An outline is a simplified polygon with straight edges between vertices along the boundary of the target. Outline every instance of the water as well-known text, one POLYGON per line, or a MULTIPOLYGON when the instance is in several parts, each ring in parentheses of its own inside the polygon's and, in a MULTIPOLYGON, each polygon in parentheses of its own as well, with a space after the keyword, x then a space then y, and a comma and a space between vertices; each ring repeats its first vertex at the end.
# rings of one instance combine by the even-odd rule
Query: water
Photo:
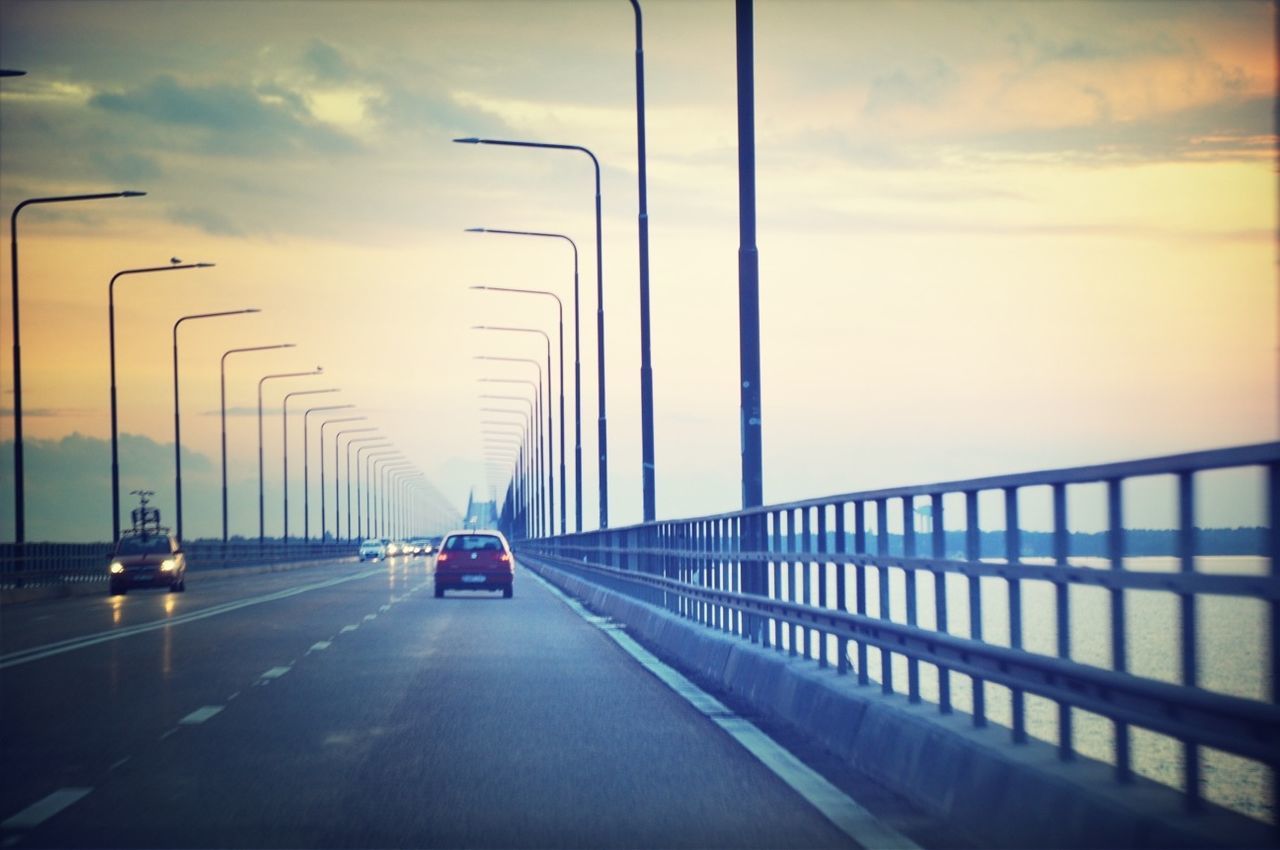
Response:
MULTIPOLYGON (((1197 600, 1197 658, 1200 688, 1249 699, 1266 700, 1271 691, 1266 602, 1236 597, 1200 596, 1197 600)), ((1181 684, 1181 618, 1178 597, 1167 591, 1125 590, 1124 595, 1128 672, 1173 684, 1181 684)), ((1202 793, 1206 799, 1260 820, 1275 822, 1275 804, 1270 798, 1270 771, 1265 765, 1209 748, 1202 748, 1202 793)), ((1069 586, 1071 660, 1111 670, 1111 591, 1101 587, 1069 586)), ((1058 637, 1054 584, 1043 580, 1022 580, 1023 649, 1055 657, 1058 637)), ((1131 730, 1132 765, 1134 772, 1177 789, 1183 789, 1184 752, 1181 743, 1167 736, 1135 728, 1131 730)), ((1008 582, 1000 578, 979 578, 983 641, 994 645, 1010 646, 1008 582)), ((1077 709, 1072 712, 1075 749, 1082 755, 1114 764, 1114 724, 1099 716, 1077 709)), ((969 580, 961 575, 945 574, 950 634, 970 638, 969 580)), ((1025 719, 1028 735, 1058 744, 1058 707, 1051 701, 1027 694, 1025 719)), ((1270 567, 1267 557, 1197 557, 1196 570, 1208 574, 1266 576, 1270 567)), ((921 628, 935 629, 935 577, 919 571, 916 582, 918 622, 921 628)), ((1004 686, 984 684, 987 716, 995 724, 1012 727, 1011 694, 1004 686)), ((889 619, 906 623, 906 571, 889 569, 889 619)), ((1178 559, 1170 557, 1126 558, 1125 569, 1146 572, 1178 572, 1178 559)), ((950 673, 952 701, 956 710, 972 712, 972 682, 966 675, 950 673)), ((932 665, 920 663, 921 698, 932 703, 938 700, 938 670, 932 665)), ((867 569, 867 614, 879 616, 880 571, 867 569)), ((892 665, 895 691, 906 694, 907 659, 894 655, 892 665)), ((851 567, 846 566, 847 609, 856 610, 856 590, 851 567)), ((878 681, 881 662, 879 650, 868 647, 868 674, 878 681)), ((1074 566, 1108 568, 1106 559, 1071 558, 1074 566)), ((828 600, 836 600, 835 573, 826 575, 828 600)), ((839 652, 834 637, 825 642, 829 659, 839 652)), ((785 588, 793 585, 785 566, 781 574, 785 588)), ((817 587, 816 567, 810 567, 810 587, 817 587)), ((801 644, 815 658, 820 647, 801 644)), ((789 648, 789 635, 785 629, 780 643, 789 648)), ((850 659, 856 671, 857 657, 851 646, 850 659)), ((1028 564, 1052 562, 1026 558, 1028 564)))

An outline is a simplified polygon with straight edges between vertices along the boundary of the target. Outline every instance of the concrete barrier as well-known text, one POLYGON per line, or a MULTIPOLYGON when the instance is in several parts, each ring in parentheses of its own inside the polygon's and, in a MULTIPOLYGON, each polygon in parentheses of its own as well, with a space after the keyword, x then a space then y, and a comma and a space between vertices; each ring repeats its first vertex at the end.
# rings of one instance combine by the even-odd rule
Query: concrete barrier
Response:
POLYGON ((833 753, 856 772, 880 784, 952 827, 977 846, 1019 848, 1179 848, 1280 846, 1280 830, 1206 802, 1201 812, 1187 813, 1181 793, 1140 777, 1125 785, 1115 782, 1111 766, 1080 756, 1069 762, 1060 761, 1053 746, 1038 740, 1014 746, 1008 728, 992 725, 976 729, 968 713, 939 714, 936 704, 912 704, 902 695, 881 693, 879 684, 859 687, 855 677, 743 641, 603 587, 535 559, 521 558, 521 565, 531 568, 597 613, 617 621, 658 656, 715 691, 728 694, 778 724, 833 753))

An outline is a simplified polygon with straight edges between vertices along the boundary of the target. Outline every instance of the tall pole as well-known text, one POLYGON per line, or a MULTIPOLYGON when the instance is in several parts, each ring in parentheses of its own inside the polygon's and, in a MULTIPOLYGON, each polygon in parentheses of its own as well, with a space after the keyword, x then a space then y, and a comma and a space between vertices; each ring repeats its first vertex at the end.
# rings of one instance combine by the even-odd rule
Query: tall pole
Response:
POLYGON ((112 536, 112 541, 118 540, 120 536, 120 498, 118 440, 118 416, 116 372, 114 293, 114 285, 119 278, 129 275, 196 268, 204 268, 213 267, 212 263, 191 263, 123 270, 115 274, 110 280, 108 289, 110 399, 111 453, 112 536))
MULTIPOLYGON (((304 540, 309 541, 309 436, 309 416, 314 412, 319 412, 353 408, 354 404, 345 404, 341 405, 330 405, 308 408, 304 414, 304 540)), ((321 445, 321 461, 323 465, 323 449, 321 445)))
POLYGON ((258 458, 259 546, 265 546, 265 506, 264 483, 264 449, 263 426, 263 387, 266 381, 285 378, 312 376, 323 373, 323 368, 319 366, 314 370, 301 372, 282 373, 264 376, 258 381, 258 458))
POLYGON ((651 357, 649 269, 649 238, 647 200, 646 137, 642 12, 639 0, 631 0, 635 15, 636 52, 635 56, 636 76, 638 181, 639 210, 638 215, 641 359, 640 387, 641 391, 643 501, 643 518, 646 523, 654 521, 656 514, 656 501, 653 402, 653 377, 651 357))
MULTIPOLYGON (((560 534, 567 534, 567 507, 565 456, 564 344, 563 302, 555 293, 545 290, 535 290, 500 287, 479 286, 471 288, 479 290, 549 296, 556 301, 558 312, 559 371, 560 381, 559 387, 560 443, 560 534)), ((550 374, 550 363, 548 354, 548 374, 550 374)))
MULTIPOLYGON (((371 449, 382 449, 390 447, 391 443, 378 443, 373 445, 363 446, 356 451, 356 502, 357 510, 356 527, 357 535, 364 539, 369 538, 367 523, 368 513, 367 462, 365 466, 365 474, 361 473, 362 454, 371 449), (361 498, 361 486, 362 478, 366 483, 363 506, 361 498)), ((369 455, 370 459, 376 455, 369 455)))
POLYGON ((287 545, 289 541, 289 510, 288 495, 289 489, 288 466, 288 433, 287 424, 288 402, 291 397, 302 395, 325 394, 338 392, 340 388, 327 388, 323 389, 297 391, 285 394, 282 403, 282 509, 283 541, 287 545))
POLYGON ((600 172, 599 162, 593 153, 585 147, 573 145, 473 138, 454 139, 457 143, 480 144, 570 150, 583 152, 592 160, 595 182, 595 194, 594 199, 596 232, 597 306, 598 428, 600 529, 608 528, 607 441, 605 374, 605 335, 603 297, 602 230, 600 172))
MULTIPOLYGON (((555 487, 553 470, 554 458, 553 444, 554 432, 552 417, 552 397, 554 379, 551 368, 551 348, 550 337, 545 332, 535 328, 488 326, 475 326, 475 329, 497 331, 536 334, 543 337, 546 348, 546 370, 547 456, 546 473, 548 478, 547 492, 546 535, 554 535, 555 487)), ((561 431, 563 435, 563 406, 561 406, 561 431)), ((563 453, 563 439, 561 445, 563 453)))
POLYGON ((173 325, 173 367, 175 472, 176 530, 178 539, 183 541, 183 502, 182 497, 180 420, 179 383, 178 330, 184 321, 248 314, 261 312, 257 307, 238 310, 189 315, 178 318, 173 325))
MULTIPOLYGON (((233 354, 295 347, 293 343, 280 344, 230 349, 223 354, 220 360, 220 392, 221 400, 220 409, 221 431, 221 476, 222 542, 224 559, 229 538, 228 529, 228 497, 227 452, 226 403, 226 359, 233 354)), ((113 365, 113 385, 112 389, 113 415, 113 438, 114 436, 114 362, 113 365)), ((115 462, 113 441, 113 467, 115 462)))
POLYGON ((740 410, 743 508, 749 508, 763 504, 762 448, 758 250, 756 242, 753 25, 752 0, 736 0, 736 30, 738 109, 740 231, 739 266, 739 314, 741 394, 740 410))
MULTIPOLYGON (((334 538, 335 542, 340 542, 343 538, 340 511, 340 491, 339 458, 340 454, 339 447, 341 437, 347 434, 373 431, 378 429, 372 427, 345 429, 335 434, 334 439, 334 472, 335 494, 334 502, 335 508, 335 526, 334 538)), ((352 441, 348 441, 347 458, 347 496, 348 518, 350 510, 350 455, 349 448, 352 441)), ((348 519, 348 528, 350 524, 348 519)))
MULTIPOLYGON (((23 402, 20 334, 19 259, 17 221, 20 211, 30 205, 145 196, 146 192, 128 191, 26 199, 16 205, 11 214, 11 302, 13 343, 12 356, 14 406, 14 488, 15 542, 20 548, 25 541, 25 485, 23 423, 23 402)), ((119 511, 117 506, 114 512, 117 518, 114 528, 118 538, 118 519, 119 511)))
MULTIPOLYGON (((563 234, 553 233, 485 228, 468 228, 467 232, 487 233, 557 238, 567 241, 572 248, 573 260, 573 293, 574 379, 574 421, 575 461, 574 465, 575 479, 575 532, 581 532, 583 520, 582 485, 581 394, 580 330, 579 301, 579 261, 576 243, 569 237, 563 234)), ((564 388, 563 372, 561 378, 561 387, 564 388)), ((563 346, 561 352, 561 361, 563 364, 563 346)), ((562 409, 561 422, 565 421, 562 409)))
MULTIPOLYGON (((384 439, 379 435, 378 437, 357 438, 348 441, 346 453, 346 539, 349 541, 353 540, 351 514, 352 507, 351 490, 352 477, 351 472, 351 462, 352 446, 356 444, 377 442, 384 439)), ((357 454, 356 498, 357 510, 359 507, 359 459, 357 454)), ((355 528, 359 531, 358 519, 355 528)), ((380 445, 388 445, 384 443, 380 445)))
MULTIPOLYGON (((531 358, 518 358, 481 355, 474 359, 532 364, 538 371, 539 379, 536 384, 530 381, 514 379, 481 379, 482 381, 525 384, 534 389, 535 407, 536 412, 535 421, 538 427, 534 428, 535 438, 531 452, 532 463, 537 471, 534 477, 538 485, 535 501, 538 506, 536 519, 539 530, 543 527, 542 515, 543 507, 547 504, 546 497, 547 483, 545 479, 550 473, 547 455, 551 447, 551 437, 548 431, 545 447, 541 445, 542 388, 544 384, 541 364, 531 358)), ((551 514, 547 511, 546 532, 551 533, 551 514)), ((551 413, 548 408, 547 413, 547 421, 549 430, 551 413)), ((548 402, 551 397, 548 391, 548 402)))
MULTIPOLYGON (((320 457, 320 493, 321 497, 320 510, 320 534, 319 539, 321 543, 325 543, 326 501, 324 440, 325 429, 328 425, 347 422, 365 420, 363 416, 327 420, 320 425, 319 453, 320 457)), ((335 435, 334 446, 334 465, 335 477, 337 473, 337 439, 335 435)), ((338 535, 338 527, 335 519, 335 541, 338 535)), ((337 497, 336 478, 335 480, 335 500, 337 497)))

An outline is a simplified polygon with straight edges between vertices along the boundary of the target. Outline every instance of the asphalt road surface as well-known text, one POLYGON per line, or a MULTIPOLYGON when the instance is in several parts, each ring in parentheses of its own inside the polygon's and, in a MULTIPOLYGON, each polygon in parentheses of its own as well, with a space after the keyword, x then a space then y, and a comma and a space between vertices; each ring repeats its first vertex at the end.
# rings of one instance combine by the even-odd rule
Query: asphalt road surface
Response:
POLYGON ((518 570, 514 599, 484 593, 432 598, 429 559, 371 565, 345 564, 274 574, 203 580, 191 573, 186 595, 151 590, 9 607, 0 620, 0 843, 1 847, 848 847, 852 841, 758 760, 529 575, 518 570))

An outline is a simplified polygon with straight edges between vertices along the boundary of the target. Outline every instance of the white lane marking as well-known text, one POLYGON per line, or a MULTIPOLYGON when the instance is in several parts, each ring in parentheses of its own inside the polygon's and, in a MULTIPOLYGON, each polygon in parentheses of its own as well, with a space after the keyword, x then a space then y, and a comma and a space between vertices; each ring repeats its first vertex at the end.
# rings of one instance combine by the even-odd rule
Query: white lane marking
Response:
POLYGON ((308 653, 325 650, 330 647, 332 641, 318 641, 309 648, 308 653))
POLYGON ((131 756, 127 756, 117 761, 110 766, 109 771, 113 771, 124 765, 126 763, 131 760, 131 756))
POLYGON ((271 668, 261 674, 259 678, 267 680, 277 679, 288 673, 292 666, 281 666, 271 668))
POLYGON ((377 618, 377 614, 369 614, 364 616, 364 621, 372 621, 377 618))
POLYGON ((603 631, 645 668, 723 730, 838 828, 867 850, 898 848, 905 850, 921 850, 918 844, 879 820, 863 807, 748 721, 734 714, 729 708, 660 660, 610 621, 608 625, 534 571, 528 572, 577 614, 603 631))
POLYGON ((392 605, 389 604, 385 604, 379 607, 380 613, 385 613, 389 611, 392 605))
POLYGON ((382 570, 370 570, 359 573, 263 595, 225 603, 197 611, 139 625, 66 640, 47 645, 20 650, 0 656, 0 670, 118 639, 200 620, 239 610, 251 606, 287 598, 297 595, 380 574, 382 570))
POLYGON ((232 701, 238 697, 242 693, 238 691, 228 696, 226 701, 228 702, 232 701))
POLYGON ((359 625, 347 625, 341 629, 339 634, 343 634, 357 630, 359 627, 359 625))
POLYGON ((0 823, 0 829, 32 829, 81 799, 92 791, 93 787, 65 787, 54 792, 0 823))
POLYGON ((204 706, 187 715, 179 721, 179 725, 197 725, 203 723, 223 710, 226 706, 204 706))
POLYGON ((162 741, 175 734, 179 731, 178 727, 169 730, 162 734, 159 739, 162 741))

